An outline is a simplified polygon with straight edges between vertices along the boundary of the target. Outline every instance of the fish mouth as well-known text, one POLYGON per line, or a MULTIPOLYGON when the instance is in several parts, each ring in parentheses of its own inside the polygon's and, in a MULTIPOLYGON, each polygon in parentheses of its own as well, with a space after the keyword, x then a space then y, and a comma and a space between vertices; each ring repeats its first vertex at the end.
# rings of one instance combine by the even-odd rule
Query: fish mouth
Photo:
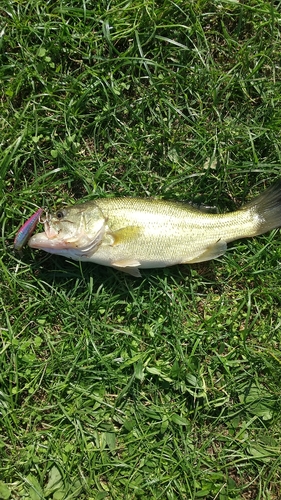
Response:
POLYGON ((38 249, 47 249, 48 251, 51 249, 65 249, 66 247, 64 240, 60 240, 59 238, 55 238, 53 239, 48 237, 45 232, 41 232, 43 233, 38 233, 34 235, 29 239, 28 244, 31 248, 38 249))
POLYGON ((57 231, 53 228, 50 228, 45 222, 45 232, 37 233, 30 238, 28 242, 29 247, 46 251, 50 253, 55 253, 65 255, 71 253, 77 256, 83 255, 87 257, 94 253, 102 242, 102 238, 104 234, 104 225, 101 226, 99 230, 93 238, 87 238, 86 241, 81 234, 66 238, 59 237, 59 231, 57 231))
POLYGON ((29 239, 28 244, 31 248, 40 249, 53 253, 56 251, 73 247, 77 241, 77 238, 67 240, 59 236, 60 230, 55 227, 50 221, 51 217, 50 213, 46 213, 46 218, 41 221, 44 225, 44 232, 38 233, 34 235, 29 239))

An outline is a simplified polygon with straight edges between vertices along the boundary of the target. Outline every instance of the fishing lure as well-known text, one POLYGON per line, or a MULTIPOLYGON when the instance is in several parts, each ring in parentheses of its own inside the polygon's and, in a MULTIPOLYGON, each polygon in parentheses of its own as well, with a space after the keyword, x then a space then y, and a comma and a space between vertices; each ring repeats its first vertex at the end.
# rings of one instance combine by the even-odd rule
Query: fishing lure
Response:
POLYGON ((44 211, 42 208, 39 208, 23 225, 19 230, 16 235, 14 242, 14 249, 17 251, 21 251, 23 247, 27 242, 33 233, 39 221, 41 216, 44 211))

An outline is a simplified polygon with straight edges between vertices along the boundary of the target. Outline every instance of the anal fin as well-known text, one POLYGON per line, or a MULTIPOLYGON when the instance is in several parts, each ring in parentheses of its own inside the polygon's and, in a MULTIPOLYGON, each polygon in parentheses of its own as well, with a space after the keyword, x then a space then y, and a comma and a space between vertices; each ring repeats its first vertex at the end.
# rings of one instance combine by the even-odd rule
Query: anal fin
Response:
POLYGON ((211 260, 217 258, 225 253, 227 249, 227 243, 224 241, 220 240, 215 243, 211 245, 210 245, 206 248, 199 254, 191 259, 184 260, 180 263, 186 264, 185 263, 191 264, 192 263, 198 263, 211 260))

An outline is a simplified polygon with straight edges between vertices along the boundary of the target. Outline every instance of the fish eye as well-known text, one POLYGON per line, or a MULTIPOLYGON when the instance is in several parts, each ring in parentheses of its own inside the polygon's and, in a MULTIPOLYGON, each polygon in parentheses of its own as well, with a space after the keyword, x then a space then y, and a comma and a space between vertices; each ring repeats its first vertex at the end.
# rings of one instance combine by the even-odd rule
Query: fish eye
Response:
POLYGON ((64 218, 65 215, 63 211, 61 210, 60 210, 56 212, 56 218, 60 220, 64 218))

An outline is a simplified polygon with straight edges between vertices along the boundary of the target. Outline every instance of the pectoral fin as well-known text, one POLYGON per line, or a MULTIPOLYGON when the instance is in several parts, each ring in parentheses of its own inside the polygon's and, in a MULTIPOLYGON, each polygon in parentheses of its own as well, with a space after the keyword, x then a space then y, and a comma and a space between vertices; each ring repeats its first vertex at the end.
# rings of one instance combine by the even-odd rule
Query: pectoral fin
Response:
POLYGON ((140 262, 134 259, 122 259, 124 260, 120 260, 112 262, 111 264, 114 268, 119 270, 120 271, 127 273, 135 277, 141 277, 141 274, 138 268, 139 265, 140 267, 140 262))
POLYGON ((140 227, 136 226, 127 226, 114 231, 113 231, 109 233, 112 239, 112 241, 111 245, 114 246, 119 245, 136 238, 140 235, 141 229, 140 227))
POLYGON ((225 241, 219 240, 214 244, 209 246, 202 252, 191 259, 186 260, 182 261, 183 264, 188 263, 198 263, 211 260, 216 258, 222 255, 226 252, 227 248, 227 244, 225 241))

